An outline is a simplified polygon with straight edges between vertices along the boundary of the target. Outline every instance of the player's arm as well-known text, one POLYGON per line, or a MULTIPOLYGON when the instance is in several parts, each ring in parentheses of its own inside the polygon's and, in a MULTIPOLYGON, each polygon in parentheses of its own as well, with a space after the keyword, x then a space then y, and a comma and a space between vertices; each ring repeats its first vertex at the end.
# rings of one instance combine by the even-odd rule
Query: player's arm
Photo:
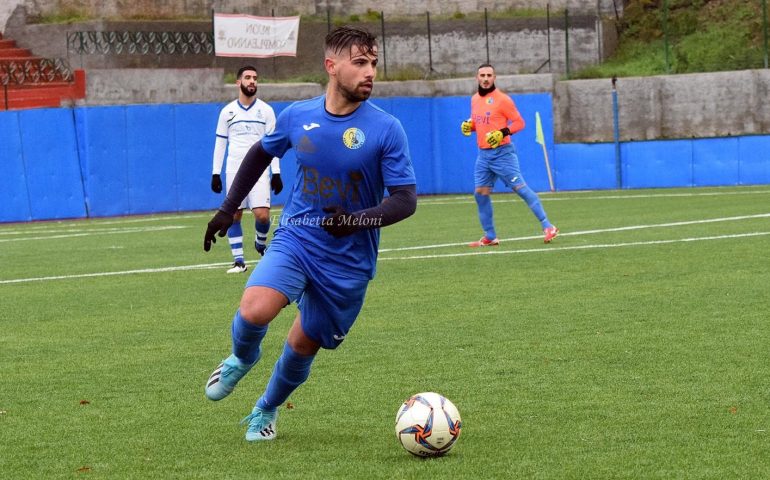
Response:
POLYGON ((525 121, 517 109, 513 100, 506 96, 509 101, 503 104, 503 112, 508 121, 507 127, 509 131, 509 135, 512 135, 524 129, 525 127, 525 121))
POLYGON ((220 174, 224 162, 224 158, 227 145, 227 139, 219 136, 216 136, 213 158, 211 186, 212 191, 216 193, 221 193, 222 189, 222 183, 220 174))
POLYGON ((221 172, 224 161, 225 154, 227 146, 228 136, 227 124, 224 115, 224 110, 220 114, 216 130, 215 147, 214 145, 211 187, 212 191, 216 193, 221 193, 222 189, 221 172))
MULTIPOLYGON (((284 187, 280 173, 280 163, 278 157, 274 157, 271 162, 270 167, 271 174, 270 183, 271 189, 276 195, 280 193, 284 187)), ((270 134, 274 132, 277 123, 274 111, 272 107, 266 104, 266 128, 265 130, 266 134, 270 134)))
POLYGON ((247 152, 234 178, 225 200, 208 225, 204 238, 204 250, 209 251, 212 243, 216 243, 215 233, 221 237, 225 236, 228 228, 232 225, 234 213, 238 210, 243 200, 272 161, 273 156, 264 150, 259 140, 247 152))
POLYGON ((278 157, 274 157, 270 164, 271 175, 270 182, 271 189, 276 195, 280 193, 283 188, 283 184, 282 179, 280 173, 280 165, 278 157))
POLYGON ((415 183, 409 185, 391 186, 387 187, 389 195, 378 206, 350 213, 340 206, 327 207, 322 210, 330 215, 324 218, 323 227, 326 231, 337 238, 349 235, 361 230, 384 227, 396 223, 409 217, 416 211, 417 200, 415 183))

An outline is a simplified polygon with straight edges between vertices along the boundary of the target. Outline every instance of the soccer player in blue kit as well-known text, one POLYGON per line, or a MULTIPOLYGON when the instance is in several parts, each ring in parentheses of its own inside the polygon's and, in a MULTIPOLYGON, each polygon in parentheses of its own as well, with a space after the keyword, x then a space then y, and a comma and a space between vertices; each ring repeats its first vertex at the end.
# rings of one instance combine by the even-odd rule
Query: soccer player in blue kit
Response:
POLYGON ((368 283, 374 277, 379 238, 379 229, 409 217, 416 209, 416 182, 404 130, 398 120, 367 101, 372 91, 378 57, 376 40, 369 32, 351 27, 339 27, 328 34, 325 40, 325 67, 329 80, 325 95, 290 105, 278 116, 275 130, 251 147, 247 153, 223 204, 208 224, 204 240, 204 250, 208 251, 218 236, 224 236, 240 203, 274 157, 282 157, 291 148, 297 157, 297 173, 288 204, 284 207, 279 226, 265 255, 251 274, 232 322, 232 353, 212 372, 204 391, 210 400, 220 400, 230 394, 238 382, 260 359, 262 341, 270 323, 288 303, 296 302, 299 310, 265 391, 243 423, 248 423, 247 441, 271 440, 275 437, 278 408, 309 375, 312 362, 320 348, 334 349, 344 340, 362 307, 368 283), (384 198, 386 187, 390 196, 384 198))

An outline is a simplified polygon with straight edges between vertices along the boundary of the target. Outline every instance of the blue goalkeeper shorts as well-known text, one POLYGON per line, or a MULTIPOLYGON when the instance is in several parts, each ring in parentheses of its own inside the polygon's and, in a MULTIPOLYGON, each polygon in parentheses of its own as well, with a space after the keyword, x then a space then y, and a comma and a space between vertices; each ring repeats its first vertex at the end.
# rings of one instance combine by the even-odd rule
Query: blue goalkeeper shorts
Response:
POLYGON ((525 184, 524 180, 521 173, 517 154, 513 144, 509 143, 501 146, 495 149, 480 149, 475 163, 474 180, 476 188, 481 187, 493 187, 497 179, 500 179, 508 188, 512 189, 525 184))
POLYGON ((333 349, 340 345, 348 333, 362 308, 369 278, 352 278, 337 269, 324 265, 322 260, 309 254, 298 240, 294 239, 292 235, 284 233, 273 238, 262 260, 258 263, 248 279, 246 287, 259 286, 271 288, 278 291, 297 304, 301 315, 301 325, 305 334, 326 349, 333 349))

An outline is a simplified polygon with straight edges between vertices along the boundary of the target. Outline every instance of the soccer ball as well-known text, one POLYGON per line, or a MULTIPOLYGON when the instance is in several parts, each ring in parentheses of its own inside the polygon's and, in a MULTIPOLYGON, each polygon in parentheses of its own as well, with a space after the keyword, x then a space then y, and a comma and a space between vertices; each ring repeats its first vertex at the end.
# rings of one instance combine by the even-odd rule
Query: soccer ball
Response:
POLYGON ((412 396, 404 402, 398 411, 396 418, 395 433, 402 446, 409 452, 417 456, 426 457, 431 457, 444 455, 451 449, 461 433, 462 422, 459 412, 453 403, 438 393, 430 392, 424 392, 412 396))

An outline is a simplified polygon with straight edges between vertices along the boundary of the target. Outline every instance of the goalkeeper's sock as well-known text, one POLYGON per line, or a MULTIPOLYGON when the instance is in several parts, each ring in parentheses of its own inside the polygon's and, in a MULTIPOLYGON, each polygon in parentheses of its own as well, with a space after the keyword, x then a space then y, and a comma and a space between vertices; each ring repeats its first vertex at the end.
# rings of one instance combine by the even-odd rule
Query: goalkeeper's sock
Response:
POLYGON ((265 391, 256 404, 260 409, 273 410, 282 404, 290 395, 297 388, 308 378, 315 355, 300 355, 291 348, 287 342, 285 345, 281 356, 276 363, 272 374, 265 391))
POLYGON ((261 342, 268 329, 268 325, 260 326, 249 323, 243 318, 238 310, 235 314, 232 323, 232 331, 233 354, 245 364, 250 365, 257 361, 260 356, 260 352, 261 342))
POLYGON ((490 195, 483 195, 476 193, 475 198, 478 209, 478 216, 486 237, 490 240, 497 238, 494 226, 492 201, 490 195))
POLYGON ((243 233, 241 223, 240 221, 235 221, 230 227, 227 232, 229 242, 232 254, 235 261, 243 262, 244 258, 243 253, 243 233))
POLYGON ((264 223, 259 221, 255 221, 256 238, 256 246, 264 246, 266 245, 268 233, 271 225, 269 218, 268 221, 264 223))
POLYGON ((542 228, 547 228, 552 226, 548 219, 546 214, 542 206, 538 196, 526 183, 514 191, 522 198, 539 221, 540 221, 542 228))

